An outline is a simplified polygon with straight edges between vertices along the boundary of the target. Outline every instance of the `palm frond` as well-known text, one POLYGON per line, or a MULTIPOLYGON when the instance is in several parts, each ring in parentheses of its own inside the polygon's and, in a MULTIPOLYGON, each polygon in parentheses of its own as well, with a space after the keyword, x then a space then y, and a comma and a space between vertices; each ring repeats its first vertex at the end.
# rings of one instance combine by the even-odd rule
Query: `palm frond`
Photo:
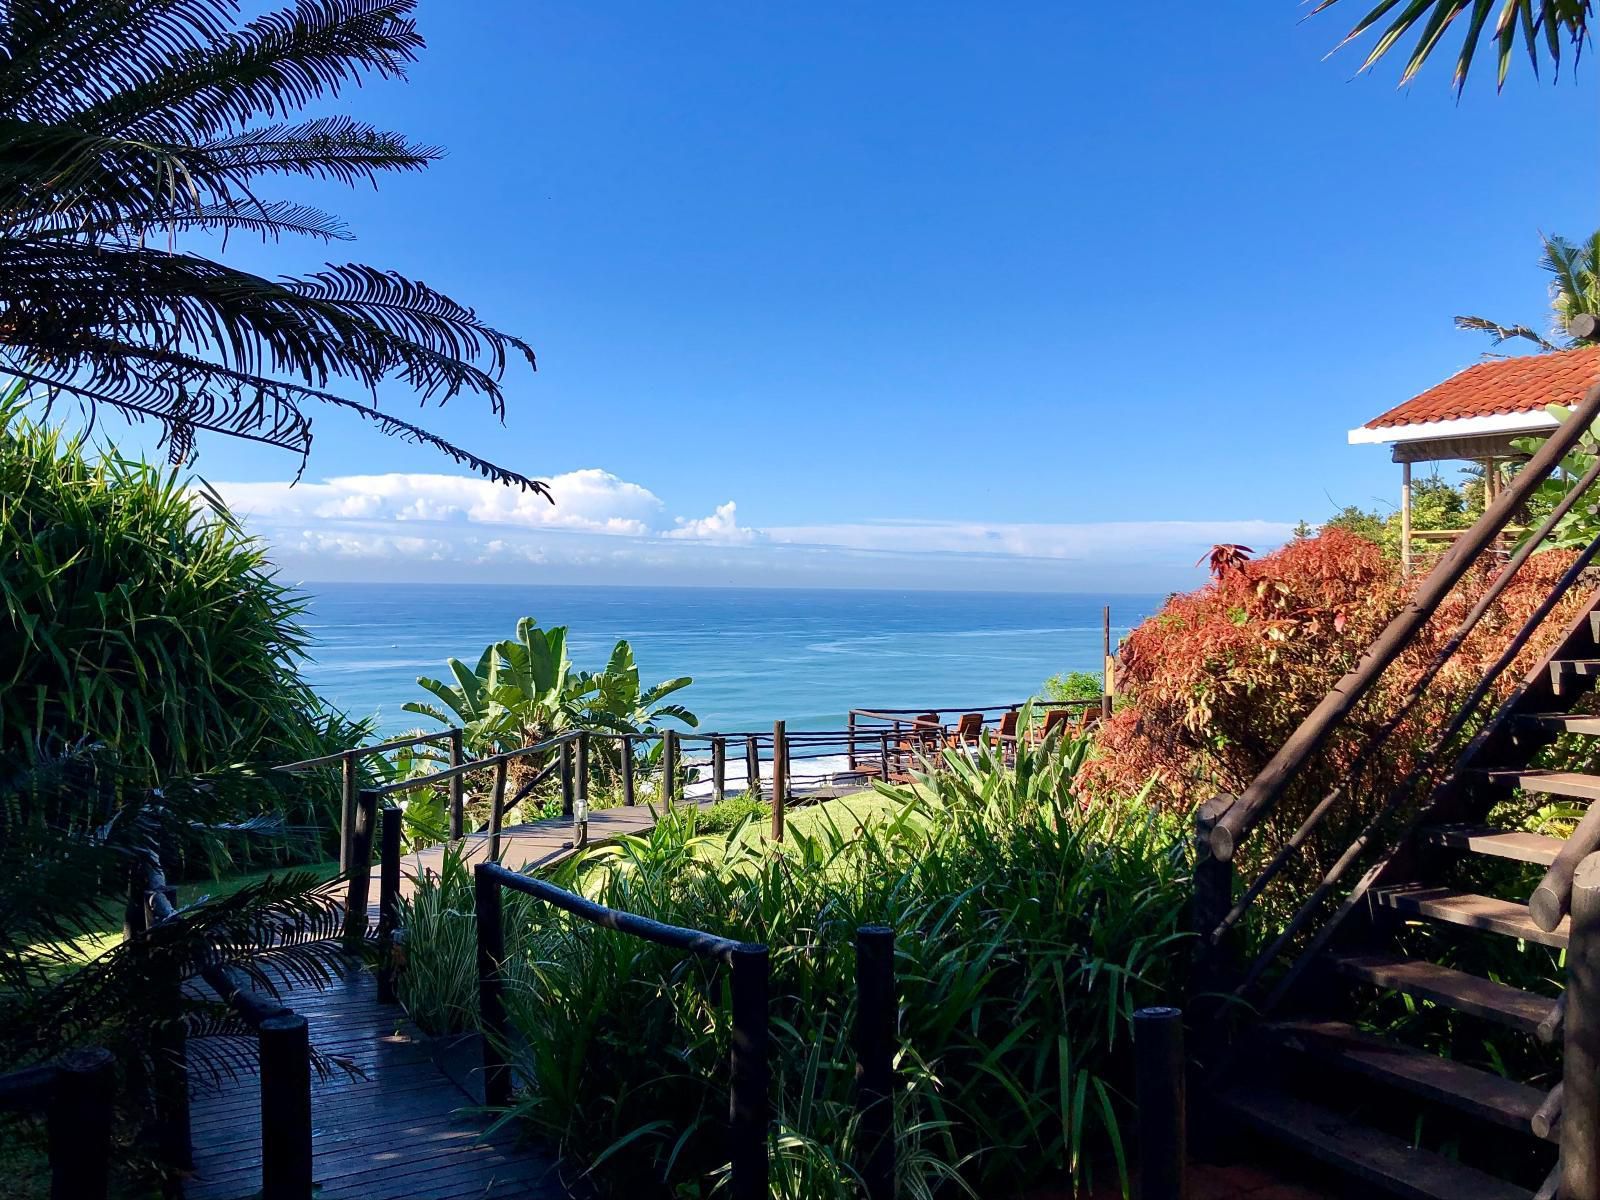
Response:
POLYGON ((1454 318, 1455 325, 1461 329, 1488 333, 1494 345, 1498 346, 1509 340, 1516 339, 1523 339, 1531 341, 1538 345, 1541 350, 1552 351, 1560 348, 1527 326, 1522 325, 1506 326, 1482 317, 1466 315, 1459 315, 1454 318))

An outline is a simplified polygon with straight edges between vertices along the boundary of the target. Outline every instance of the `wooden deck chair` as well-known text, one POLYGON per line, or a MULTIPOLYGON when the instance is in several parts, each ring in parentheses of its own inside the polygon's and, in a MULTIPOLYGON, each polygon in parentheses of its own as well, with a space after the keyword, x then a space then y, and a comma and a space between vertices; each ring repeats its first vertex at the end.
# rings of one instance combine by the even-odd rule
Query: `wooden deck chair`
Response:
POLYGON ((972 712, 964 714, 959 720, 956 730, 946 741, 947 746, 954 748, 974 748, 981 743, 983 732, 983 713, 972 712))
POLYGON ((1070 709, 1052 709, 1047 712, 1044 725, 1036 731, 1031 739, 1036 744, 1040 743, 1058 727, 1065 727, 1072 714, 1070 709))
POLYGON ((1086 733, 1099 723, 1102 717, 1102 709, 1098 704, 1084 705, 1080 712, 1079 718, 1072 731, 1075 736, 1080 736, 1086 733))

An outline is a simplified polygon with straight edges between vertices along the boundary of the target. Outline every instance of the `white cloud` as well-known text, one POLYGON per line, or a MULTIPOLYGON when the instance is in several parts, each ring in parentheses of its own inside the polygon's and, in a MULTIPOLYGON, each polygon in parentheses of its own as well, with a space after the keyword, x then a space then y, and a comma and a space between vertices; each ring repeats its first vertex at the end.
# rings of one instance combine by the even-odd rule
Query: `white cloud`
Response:
POLYGON ((738 525, 736 503, 731 500, 716 507, 710 516, 694 519, 676 518, 676 527, 663 533, 666 538, 700 540, 728 544, 748 544, 756 539, 757 531, 738 525))
POLYGON ((757 528, 740 523, 737 503, 730 499, 702 517, 669 516, 661 499, 648 489, 596 467, 550 479, 557 503, 468 476, 401 473, 341 476, 314 483, 219 483, 215 488, 240 517, 273 546, 275 559, 307 578, 433 578, 445 580, 647 582, 788 585, 1095 587, 1154 590, 1189 584, 1202 575, 1191 565, 1215 543, 1236 541, 1266 551, 1289 538, 1289 524, 1259 520, 1044 523, 888 519, 757 528))

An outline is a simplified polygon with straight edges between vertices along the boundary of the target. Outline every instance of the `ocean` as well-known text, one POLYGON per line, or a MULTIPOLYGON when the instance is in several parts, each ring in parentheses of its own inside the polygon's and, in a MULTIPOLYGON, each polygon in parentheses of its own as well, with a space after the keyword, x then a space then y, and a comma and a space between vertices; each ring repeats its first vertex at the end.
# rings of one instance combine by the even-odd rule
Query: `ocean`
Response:
POLYGON ((401 709, 403 702, 428 698, 415 682, 419 675, 449 679, 445 658, 455 656, 472 666, 487 643, 512 636, 518 617, 531 616, 543 627, 567 625, 569 654, 578 669, 600 670, 617 638, 630 640, 645 684, 680 675, 693 676, 694 684, 673 697, 699 715, 702 730, 734 731, 766 728, 777 718, 798 729, 842 728, 849 708, 960 707, 1007 704, 1034 695, 1052 673, 1100 668, 1102 605, 1111 605, 1114 640, 1158 609, 1163 596, 895 591, 662 588, 448 584, 310 583, 307 624, 315 643, 303 673, 322 697, 354 716, 374 716, 385 735, 431 723, 401 709))

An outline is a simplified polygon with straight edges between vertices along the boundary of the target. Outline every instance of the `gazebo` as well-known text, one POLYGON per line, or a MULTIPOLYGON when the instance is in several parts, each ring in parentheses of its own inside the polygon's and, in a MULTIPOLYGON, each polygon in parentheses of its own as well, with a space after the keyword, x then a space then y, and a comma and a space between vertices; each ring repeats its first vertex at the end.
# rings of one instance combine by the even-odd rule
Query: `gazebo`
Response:
POLYGON ((1500 465, 1526 457, 1511 447, 1513 439, 1548 433, 1558 422, 1544 409, 1549 405, 1575 406, 1600 373, 1600 344, 1570 350, 1486 361, 1470 367, 1349 432, 1349 444, 1391 444, 1393 460, 1401 465, 1402 565, 1410 571, 1412 537, 1452 538, 1457 531, 1413 531, 1411 519, 1412 465, 1419 462, 1468 461, 1483 465, 1488 500, 1498 492, 1500 465))

